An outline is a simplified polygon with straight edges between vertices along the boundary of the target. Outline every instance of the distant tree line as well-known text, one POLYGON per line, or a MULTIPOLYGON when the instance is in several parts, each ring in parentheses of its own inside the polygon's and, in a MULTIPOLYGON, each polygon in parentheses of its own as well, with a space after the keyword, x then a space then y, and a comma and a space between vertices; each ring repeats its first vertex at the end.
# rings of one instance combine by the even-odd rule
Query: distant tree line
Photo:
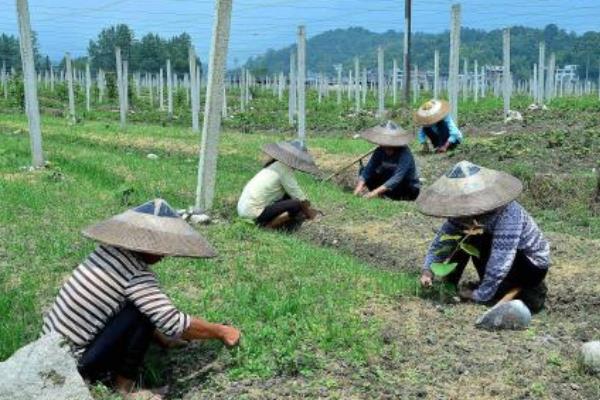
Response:
MULTIPOLYGON (((517 78, 526 78, 530 76, 533 64, 538 62, 538 43, 545 40, 548 59, 551 52, 555 52, 557 65, 574 64, 579 65, 579 75, 584 78, 588 68, 589 78, 598 77, 598 65, 600 61, 600 32, 588 32, 581 35, 561 29, 552 24, 540 29, 517 26, 511 28, 511 69, 517 78)), ((341 63, 345 71, 352 67, 354 57, 359 57, 361 65, 371 69, 376 69, 377 47, 382 46, 385 51, 386 70, 391 69, 394 57, 397 61, 400 69, 402 64, 403 36, 402 32, 390 31, 382 33, 375 33, 362 28, 352 28, 331 30, 315 36, 307 40, 307 69, 312 72, 334 73, 334 65, 341 63)), ((502 30, 483 30, 463 28, 461 34, 460 67, 462 72, 464 58, 468 60, 470 71, 473 67, 473 61, 477 60, 480 65, 502 65, 502 30)), ((449 32, 435 34, 431 33, 414 33, 412 44, 412 64, 418 66, 420 70, 432 70, 435 49, 440 50, 440 66, 442 74, 447 71, 449 54, 449 32)), ((255 75, 289 70, 289 56, 295 45, 278 50, 270 49, 263 54, 247 61, 246 67, 253 71, 255 75)))
MULTIPOLYGON (((156 34, 149 33, 136 40, 133 30, 125 24, 120 24, 103 29, 94 40, 90 40, 88 47, 88 55, 73 59, 74 68, 83 69, 88 59, 93 70, 101 68, 107 71, 115 71, 115 46, 121 46, 123 58, 128 60, 129 66, 129 71, 158 72, 160 68, 166 69, 166 60, 170 58, 174 73, 185 73, 189 71, 188 49, 193 44, 190 35, 185 32, 179 35, 168 38, 164 38, 156 34)), ((0 68, 4 60, 9 70, 13 66, 17 71, 21 69, 19 42, 18 38, 12 35, 0 34, 0 68)), ((38 70, 50 69, 50 60, 48 56, 41 56, 38 51, 37 40, 34 45, 38 70)), ((59 67, 63 67, 64 59, 59 62, 59 67)))

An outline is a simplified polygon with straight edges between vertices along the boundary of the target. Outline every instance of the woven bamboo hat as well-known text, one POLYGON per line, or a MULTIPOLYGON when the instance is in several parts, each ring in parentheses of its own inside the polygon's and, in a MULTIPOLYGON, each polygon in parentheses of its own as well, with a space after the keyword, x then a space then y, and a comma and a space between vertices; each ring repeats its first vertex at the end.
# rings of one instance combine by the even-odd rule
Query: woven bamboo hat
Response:
POLYGON ((294 169, 316 175, 320 175, 320 171, 306 147, 298 140, 290 141, 266 144, 262 147, 262 151, 271 157, 294 169))
POLYGON ((206 239, 202 236, 180 217, 174 209, 165 201, 161 199, 155 199, 132 209, 128 210, 109 219, 86 228, 81 233, 86 237, 107 244, 135 251, 152 254, 168 256, 197 257, 216 257, 216 252, 206 239))
POLYGON ((361 132, 361 137, 366 140, 377 145, 383 146, 396 147, 406 146, 414 139, 413 135, 407 132, 399 126, 394 121, 386 121, 374 127, 361 132))
POLYGON ((443 119, 449 114, 450 108, 449 103, 443 100, 433 99, 426 102, 420 106, 418 110, 414 114, 414 120, 417 125, 424 126, 430 126, 437 123, 443 119))
POLYGON ((479 215, 489 212, 505 205, 518 197, 523 188, 521 181, 506 173, 482 167, 467 161, 460 161, 450 171, 437 180, 433 184, 422 191, 416 201, 419 211, 427 215, 438 217, 465 217, 479 215))

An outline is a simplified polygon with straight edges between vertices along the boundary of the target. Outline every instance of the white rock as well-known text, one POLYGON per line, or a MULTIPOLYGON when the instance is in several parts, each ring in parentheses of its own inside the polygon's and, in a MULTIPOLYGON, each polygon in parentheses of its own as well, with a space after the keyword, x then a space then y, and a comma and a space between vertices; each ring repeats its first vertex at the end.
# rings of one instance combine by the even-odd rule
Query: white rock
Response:
POLYGON ((517 122, 523 121, 523 118, 521 113, 517 111, 511 110, 510 109, 507 116, 505 119, 505 123, 508 123, 516 121, 517 122))
POLYGON ((511 300, 513 301, 499 303, 493 307, 480 317, 476 322, 476 326, 483 329, 492 330, 507 329, 518 330, 527 328, 531 321, 531 312, 521 300, 511 300))
POLYGON ((357 139, 361 138, 360 134, 355 134, 354 136, 353 134, 353 139, 357 139))
POLYGON ((151 153, 150 152, 147 156, 148 160, 149 159, 155 160, 159 158, 159 156, 155 154, 151 153))
POLYGON ((63 344, 64 339, 56 333, 46 335, 18 350, 5 362, 0 363, 0 399, 23 400, 93 400, 88 389, 76 368, 76 362, 67 345, 63 344))
POLYGON ((194 214, 189 217, 189 221, 194 224, 208 224, 211 220, 209 216, 205 214, 194 214))
POLYGON ((491 132, 492 135, 496 135, 497 136, 506 134, 508 132, 505 130, 500 130, 502 131, 491 132))
POLYGON ((582 367, 586 372, 594 374, 600 374, 600 341, 592 341, 586 343, 581 346, 580 351, 580 362, 582 367))

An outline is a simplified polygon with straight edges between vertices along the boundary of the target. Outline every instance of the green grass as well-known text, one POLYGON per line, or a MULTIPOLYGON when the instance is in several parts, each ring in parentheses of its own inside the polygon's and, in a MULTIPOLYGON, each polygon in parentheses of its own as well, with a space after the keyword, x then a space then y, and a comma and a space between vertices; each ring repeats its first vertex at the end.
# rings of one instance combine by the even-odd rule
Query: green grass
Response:
MULTIPOLYGON (((219 349, 219 356, 232 379, 318 373, 323 364, 335 359, 359 366, 380 355, 384 346, 378 331, 384 322, 361 314, 369 305, 394 303, 400 297, 418 294, 415 275, 374 269, 340 250, 324 248, 303 240, 302 236, 265 232, 236 219, 234 205, 245 183, 260 168, 259 151, 261 144, 290 136, 284 103, 261 93, 253 102, 254 109, 243 115, 235 110, 235 92, 229 104, 234 108, 221 141, 214 215, 219 216, 218 223, 200 228, 219 251, 219 258, 208 260, 169 259, 155 267, 162 284, 182 310, 215 321, 229 321, 243 330, 243 343, 232 352, 219 349)), ((26 118, 21 115, 0 113, 0 360, 9 356, 14 350, 39 335, 42 311, 49 305, 62 282, 95 245, 78 234, 83 227, 159 195, 179 209, 192 204, 196 181, 198 137, 187 127, 189 114, 180 104, 174 121, 140 103, 131 119, 148 123, 133 123, 122 133, 110 105, 84 116, 86 121, 71 126, 64 118, 43 117, 44 150, 52 165, 44 171, 26 172, 19 170, 30 163, 26 118), (148 152, 158 154, 159 160, 147 159, 148 152)), ((558 99, 550 105, 556 109, 531 118, 535 122, 560 118, 578 129, 552 128, 527 135, 471 138, 450 157, 427 159, 429 183, 450 164, 463 158, 513 173, 526 183, 524 203, 543 228, 592 238, 600 236, 600 215, 588 205, 595 183, 591 171, 599 146, 597 102, 586 99, 558 99), (536 180, 539 172, 553 172, 547 180, 536 180)), ((310 147, 349 157, 366 152, 371 146, 362 140, 346 140, 355 129, 375 121, 369 112, 351 117, 351 102, 338 107, 332 96, 318 108, 313 97, 309 104, 310 147)), ((319 182, 305 174, 298 174, 299 181, 317 207, 324 204, 330 210, 342 210, 341 223, 386 221, 402 212, 415 212, 414 204, 355 198, 333 184, 319 182)), ((501 100, 488 97, 477 104, 468 101, 462 104, 461 121, 470 126, 501 118, 501 100)), ((405 127, 410 125, 410 115, 396 110, 392 113, 405 127)), ((514 98, 515 107, 526 107, 529 98, 514 98)), ((50 98, 47 107, 64 105, 64 100, 50 98)), ((369 98, 369 108, 374 108, 374 98, 369 98)), ((405 266, 404 270, 417 270, 416 266, 405 266)), ((543 387, 531 389, 543 393, 543 387)))
MULTIPOLYGON (((62 281, 95 244, 80 237, 80 228, 156 196, 162 196, 177 208, 192 204, 196 174, 195 156, 162 148, 156 144, 163 140, 193 145, 197 138, 185 129, 172 128, 159 130, 152 126, 131 126, 125 134, 117 134, 113 123, 92 122, 68 127, 63 121, 46 117, 44 121, 44 148, 53 167, 44 171, 22 172, 18 168, 29 163, 28 135, 17 129, 26 127, 25 118, 1 115, 0 126, 4 154, 9 155, 0 164, 0 225, 2 229, 0 284, 0 358, 5 358, 40 332, 42 309, 50 303, 62 281), (149 150, 159 155, 159 160, 150 160, 145 156, 149 150), (122 196, 125 189, 134 190, 129 196, 122 196), (143 148, 122 143, 127 140, 143 148), (99 136, 109 140, 98 141, 99 136)), ((359 311, 372 302, 388 302, 399 296, 416 293, 414 276, 375 270, 346 255, 302 241, 295 236, 267 232, 233 219, 232 224, 225 220, 202 229, 221 254, 214 260, 169 259, 155 268, 166 289, 184 311, 216 321, 229 321, 243 329, 243 345, 227 357, 231 375, 237 377, 301 373, 309 373, 330 357, 361 364, 381 350, 377 320, 366 324, 359 311)), ((232 202, 259 166, 256 157, 260 144, 273 138, 262 135, 245 136, 244 153, 236 145, 243 136, 229 133, 223 136, 223 156, 219 161, 218 214, 232 216, 232 202)), ((332 184, 323 185, 304 175, 301 180, 316 203, 327 201, 343 205, 357 213, 365 206, 365 202, 340 193, 332 184)), ((380 211, 380 217, 393 214, 395 206, 388 202, 367 203, 370 212, 380 211)))

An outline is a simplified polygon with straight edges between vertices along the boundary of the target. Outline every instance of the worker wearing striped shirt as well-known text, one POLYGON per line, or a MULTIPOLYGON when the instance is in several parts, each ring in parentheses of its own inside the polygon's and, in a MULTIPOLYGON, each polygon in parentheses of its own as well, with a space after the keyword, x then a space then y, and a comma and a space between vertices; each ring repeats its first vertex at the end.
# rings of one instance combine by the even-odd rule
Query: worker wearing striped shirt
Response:
POLYGON ((161 289, 156 276, 149 267, 167 256, 209 257, 215 255, 213 248, 194 230, 165 202, 159 199, 145 204, 86 229, 83 234, 102 243, 73 271, 61 288, 53 304, 44 318, 43 333, 56 332, 68 339, 79 359, 79 371, 85 378, 94 381, 109 374, 114 376, 117 389, 127 396, 140 396, 144 391, 133 392, 134 382, 148 346, 153 338, 160 344, 167 347, 197 339, 217 339, 229 346, 237 344, 241 333, 233 327, 210 323, 180 311, 161 289))

